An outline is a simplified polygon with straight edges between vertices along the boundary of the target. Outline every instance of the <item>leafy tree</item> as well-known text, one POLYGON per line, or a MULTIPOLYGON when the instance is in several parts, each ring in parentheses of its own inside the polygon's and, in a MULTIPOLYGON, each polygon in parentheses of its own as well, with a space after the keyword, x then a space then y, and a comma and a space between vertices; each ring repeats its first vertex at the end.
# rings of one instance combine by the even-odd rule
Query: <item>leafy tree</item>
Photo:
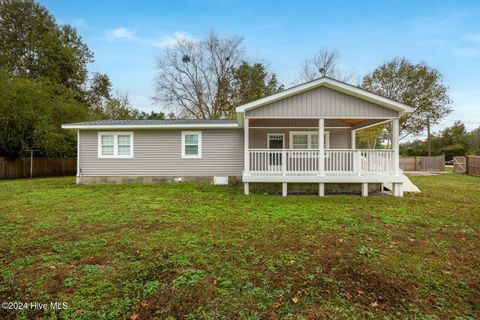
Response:
POLYGON ((161 120, 165 119, 165 114, 162 112, 157 112, 151 111, 149 114, 143 111, 138 114, 137 119, 150 120, 161 120))
MULTIPOLYGON (((448 127, 437 133, 432 134, 432 155, 445 155, 447 160, 451 159, 455 156, 459 156, 469 154, 474 154, 480 151, 480 127, 470 132, 467 131, 464 124, 457 120, 451 127, 448 127)), ((428 153, 427 140, 415 140, 401 145, 401 154, 409 156, 423 156, 428 153)))
POLYGON ((54 82, 63 84, 67 88, 80 92, 83 85, 87 79, 87 64, 93 61, 93 54, 84 43, 74 28, 68 25, 58 26, 53 18, 44 7, 32 0, 1 0, 0 5, 0 65, 15 75, 31 78, 41 77, 50 79, 54 82))
POLYGON ((93 118, 103 118, 106 106, 112 97, 111 93, 112 87, 112 83, 107 75, 98 73, 94 73, 92 78, 89 80, 89 84, 88 88, 84 92, 81 100, 88 106, 89 112, 93 118))
POLYGON ((356 144, 357 148, 361 148, 374 149, 381 145, 382 141, 385 140, 385 130, 384 125, 379 125, 360 130, 356 132, 356 144))
POLYGON ((473 154, 480 154, 480 127, 470 132, 467 138, 468 143, 470 152, 473 154))
POLYGON ((275 73, 270 74, 262 63, 256 63, 250 64, 243 60, 240 65, 232 69, 231 78, 228 83, 229 91, 228 93, 229 97, 228 101, 229 105, 227 113, 228 117, 235 117, 235 107, 252 101, 278 92, 283 90, 284 86, 279 83, 275 73))
POLYGON ((82 121, 87 116, 85 107, 75 97, 73 93, 62 85, 53 82, 49 79, 41 78, 30 79, 25 77, 15 76, 4 70, 0 70, 0 154, 14 158, 19 156, 25 152, 33 149, 39 150, 42 155, 69 156, 74 155, 76 144, 76 136, 71 132, 60 129, 62 123, 82 121))
POLYGON ((450 106, 452 102, 447 93, 448 88, 443 82, 443 77, 439 71, 430 67, 424 63, 413 64, 404 58, 393 58, 395 59, 381 65, 371 73, 366 75, 363 79, 362 87, 370 91, 413 107, 415 110, 413 113, 405 115, 400 119, 400 138, 402 139, 410 135, 417 135, 423 132, 426 128, 428 121, 430 121, 431 125, 436 124, 444 117, 449 114, 452 110, 450 106))
POLYGON ((137 119, 141 118, 142 114, 139 110, 132 107, 128 95, 120 95, 117 93, 116 97, 113 97, 108 100, 102 110, 102 118, 106 119, 121 120, 128 120, 137 119))

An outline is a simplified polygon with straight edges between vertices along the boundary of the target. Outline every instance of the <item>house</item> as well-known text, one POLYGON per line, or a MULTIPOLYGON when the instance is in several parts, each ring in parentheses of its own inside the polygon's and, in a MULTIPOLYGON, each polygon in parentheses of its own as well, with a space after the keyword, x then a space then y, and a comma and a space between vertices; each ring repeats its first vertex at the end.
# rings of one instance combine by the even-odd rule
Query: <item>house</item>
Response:
POLYGON ((243 182, 245 194, 249 194, 250 183, 277 183, 282 185, 282 195, 287 196, 288 184, 313 184, 318 186, 318 195, 323 196, 329 184, 357 185, 364 196, 368 195, 369 185, 391 184, 395 196, 403 196, 402 185, 405 179, 399 167, 399 116, 414 111, 411 107, 351 85, 325 77, 284 90, 236 108, 237 120, 106 120, 67 124, 62 128, 78 130, 78 162, 77 183, 142 183, 198 181, 220 184, 236 182, 243 182), (356 149, 355 135, 358 130, 392 121, 393 134, 392 149, 356 149))

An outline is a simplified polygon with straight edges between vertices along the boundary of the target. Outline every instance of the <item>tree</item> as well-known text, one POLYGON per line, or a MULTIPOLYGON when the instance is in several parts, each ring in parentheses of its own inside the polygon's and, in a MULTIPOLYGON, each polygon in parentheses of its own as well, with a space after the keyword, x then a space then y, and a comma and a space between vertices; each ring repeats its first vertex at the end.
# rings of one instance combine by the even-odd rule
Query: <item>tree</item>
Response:
POLYGON ((283 90, 284 86, 279 83, 275 73, 270 74, 262 63, 255 63, 251 64, 243 60, 240 65, 232 69, 231 78, 228 85, 229 95, 228 104, 230 105, 227 109, 227 116, 234 117, 235 113, 235 107, 261 98, 278 92, 283 90))
POLYGON ((121 120, 136 119, 139 117, 140 111, 132 107, 129 99, 127 95, 121 95, 117 93, 115 97, 110 98, 106 103, 104 109, 102 110, 102 114, 105 119, 121 120))
POLYGON ((327 48, 321 48, 313 57, 305 59, 304 63, 300 72, 299 79, 300 77, 300 82, 306 82, 314 80, 325 76, 328 77, 347 82, 352 79, 352 74, 348 72, 341 70, 338 64, 339 54, 337 50, 331 50, 327 48))
POLYGON ((182 117, 208 119, 224 118, 230 113, 228 109, 230 106, 228 93, 229 81, 232 77, 232 71, 240 62, 243 51, 241 47, 243 37, 220 38, 216 33, 212 32, 205 40, 197 42, 189 40, 179 40, 173 48, 166 50, 164 55, 157 60, 158 73, 156 79, 156 94, 154 98, 157 102, 163 103, 182 117))
POLYGON ((15 75, 31 78, 41 77, 50 79, 54 82, 60 83, 70 89, 80 92, 87 78, 87 64, 93 61, 93 54, 78 35, 75 29, 68 25, 58 26, 53 18, 44 7, 32 0, 1 0, 0 5, 0 65, 15 75))
POLYGON ((107 75, 98 73, 94 73, 92 77, 89 82, 88 89, 85 90, 81 100, 88 106, 89 112, 93 118, 104 118, 107 105, 112 98, 111 92, 112 88, 112 83, 107 75))
MULTIPOLYGON (((480 128, 468 132, 464 124, 457 120, 452 126, 444 129, 437 133, 432 134, 432 155, 445 155, 447 160, 451 160, 455 156, 459 156, 469 154, 474 154, 478 152, 480 148, 480 128)), ((426 155, 428 151, 427 142, 426 140, 413 140, 415 141, 405 143, 401 145, 401 153, 404 155, 421 156, 426 155)))
POLYGON ((149 114, 143 111, 138 115, 137 119, 148 120, 161 120, 165 119, 165 114, 162 112, 157 112, 151 111, 149 114))
POLYGON ((379 125, 357 131, 356 135, 357 143, 357 148, 361 148, 374 149, 381 144, 381 142, 385 139, 384 132, 385 134, 385 129, 384 125, 379 125))
POLYGON ((443 76, 439 71, 430 67, 424 63, 413 64, 404 58, 394 58, 394 59, 381 65, 371 73, 364 76, 362 84, 363 88, 371 92, 384 96, 402 103, 411 106, 415 109, 413 113, 402 116, 400 120, 400 138, 402 139, 410 135, 418 135, 424 131, 429 120, 432 125, 437 123, 452 111, 451 106, 452 102, 447 93, 448 88, 443 82, 443 76))
POLYGON ((15 76, 6 70, 0 70, 0 154, 15 158, 32 149, 39 150, 41 155, 70 156, 74 155, 76 146, 76 137, 74 133, 60 129, 62 123, 83 121, 87 116, 85 107, 75 97, 73 93, 62 85, 53 82, 49 79, 41 78, 30 79, 25 77, 15 76))

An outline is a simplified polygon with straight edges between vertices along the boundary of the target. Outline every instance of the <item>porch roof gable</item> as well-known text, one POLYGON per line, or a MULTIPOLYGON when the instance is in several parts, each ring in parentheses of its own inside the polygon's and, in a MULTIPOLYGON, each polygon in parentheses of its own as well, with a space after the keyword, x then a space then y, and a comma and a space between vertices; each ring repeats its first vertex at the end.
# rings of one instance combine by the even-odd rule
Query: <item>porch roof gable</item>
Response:
POLYGON ((262 98, 240 106, 236 108, 236 113, 240 114, 287 98, 322 86, 375 104, 396 111, 401 115, 405 113, 410 113, 414 111, 414 108, 399 102, 365 90, 359 87, 327 77, 323 77, 318 79, 295 86, 275 94, 262 98))

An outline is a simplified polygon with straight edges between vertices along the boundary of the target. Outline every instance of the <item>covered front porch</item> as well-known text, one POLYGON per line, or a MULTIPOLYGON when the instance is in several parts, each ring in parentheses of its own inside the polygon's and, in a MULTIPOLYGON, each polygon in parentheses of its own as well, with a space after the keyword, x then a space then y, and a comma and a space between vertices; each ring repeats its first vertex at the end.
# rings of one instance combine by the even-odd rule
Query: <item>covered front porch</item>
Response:
POLYGON ((399 125, 398 118, 304 118, 300 119, 258 118, 244 118, 244 139, 245 155, 243 177, 245 194, 249 194, 249 183, 282 183, 283 196, 287 195, 288 183, 319 183, 319 195, 323 196, 325 192, 325 183, 362 184, 362 195, 368 196, 368 183, 376 184, 391 183, 393 187, 392 193, 396 196, 403 196, 402 187, 403 179, 399 167, 398 138, 399 125), (373 126, 391 122, 392 128, 392 147, 388 149, 356 149, 356 135, 357 131, 373 126))

